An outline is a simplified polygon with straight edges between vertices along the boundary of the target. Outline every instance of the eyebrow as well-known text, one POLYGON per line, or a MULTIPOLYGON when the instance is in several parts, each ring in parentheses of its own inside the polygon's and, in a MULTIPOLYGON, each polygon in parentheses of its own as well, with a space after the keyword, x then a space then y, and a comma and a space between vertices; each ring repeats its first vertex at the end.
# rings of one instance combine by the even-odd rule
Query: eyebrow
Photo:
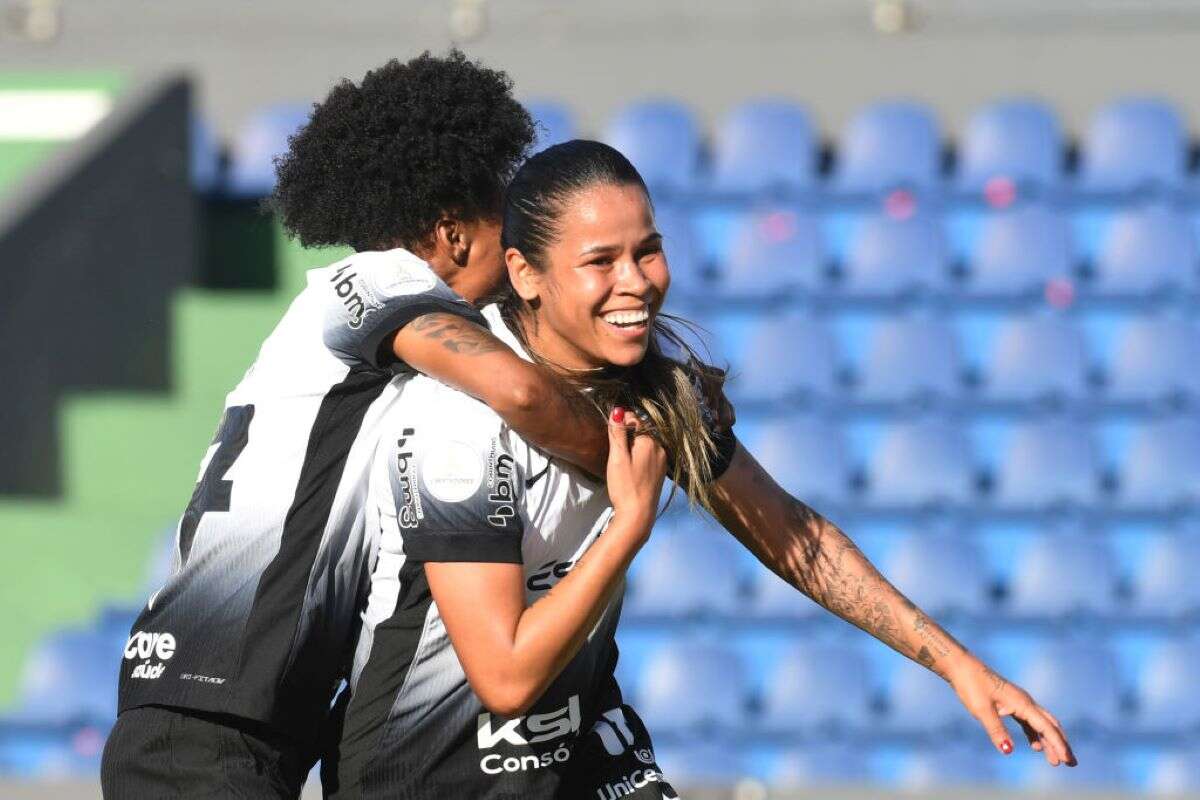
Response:
MULTIPOLYGON (((592 255, 609 253, 621 249, 620 245, 612 244, 600 244, 587 248, 579 253, 580 258, 592 255)), ((637 246, 640 247, 660 241, 664 238, 660 232, 655 231, 646 236, 637 246)))

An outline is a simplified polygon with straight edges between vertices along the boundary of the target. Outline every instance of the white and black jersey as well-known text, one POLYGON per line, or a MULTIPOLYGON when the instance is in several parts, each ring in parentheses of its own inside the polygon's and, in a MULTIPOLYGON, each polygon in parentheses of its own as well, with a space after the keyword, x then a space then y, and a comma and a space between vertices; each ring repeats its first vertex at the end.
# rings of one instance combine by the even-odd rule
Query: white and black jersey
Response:
MULTIPOLYGON (((589 797, 610 784, 645 789, 638 797, 675 797, 660 777, 644 727, 623 701, 614 676, 617 654, 614 638, 622 594, 618 592, 577 654, 525 716, 510 720, 488 713, 470 686, 428 589, 423 563, 458 560, 523 564, 527 604, 531 604, 562 579, 606 527, 612 513, 605 486, 523 441, 490 408, 425 376, 415 376, 389 411, 369 482, 367 525, 378 531, 380 543, 348 691, 339 701, 340 739, 322 765, 327 798, 514 798, 589 797)), ((492 306, 484 310, 494 333, 522 352, 492 306)))
POLYGON ((165 585, 151 597, 131 630, 121 667, 119 701, 121 711, 150 704, 234 715, 275 725, 302 742, 314 738, 348 663, 373 544, 364 536, 363 513, 368 473, 386 410, 400 392, 395 376, 404 366, 390 363, 385 338, 416 317, 434 311, 452 313, 483 324, 482 316, 439 280, 426 263, 404 250, 360 253, 307 274, 307 287, 297 296, 226 403, 216 435, 201 464, 195 491, 178 525, 177 567, 165 585))

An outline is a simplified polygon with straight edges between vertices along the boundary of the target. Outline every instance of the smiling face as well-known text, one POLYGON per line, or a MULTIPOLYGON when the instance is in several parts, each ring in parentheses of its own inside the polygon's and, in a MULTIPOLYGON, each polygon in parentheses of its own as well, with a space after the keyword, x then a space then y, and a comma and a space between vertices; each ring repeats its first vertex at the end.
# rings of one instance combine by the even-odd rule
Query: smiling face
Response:
POLYGON ((530 345, 543 357, 566 368, 579 369, 638 364, 646 355, 654 320, 662 305, 671 279, 647 195, 640 186, 598 183, 576 191, 563 202, 556 219, 557 238, 546 248, 541 268, 528 263, 517 249, 511 247, 505 255, 513 287, 533 310, 533 318, 525 332, 530 345))

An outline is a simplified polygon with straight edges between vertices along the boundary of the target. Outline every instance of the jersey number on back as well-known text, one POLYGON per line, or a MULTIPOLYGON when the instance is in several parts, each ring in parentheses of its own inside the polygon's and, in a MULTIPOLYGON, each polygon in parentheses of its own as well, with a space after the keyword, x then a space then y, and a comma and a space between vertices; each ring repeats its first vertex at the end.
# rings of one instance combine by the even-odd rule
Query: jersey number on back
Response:
POLYGON ((255 410, 253 405, 228 407, 225 411, 212 444, 218 445, 197 485, 181 520, 179 528, 179 548, 181 565, 187 561, 198 525, 205 513, 231 510, 232 481, 223 479, 226 473, 240 455, 248 443, 248 430, 255 410))

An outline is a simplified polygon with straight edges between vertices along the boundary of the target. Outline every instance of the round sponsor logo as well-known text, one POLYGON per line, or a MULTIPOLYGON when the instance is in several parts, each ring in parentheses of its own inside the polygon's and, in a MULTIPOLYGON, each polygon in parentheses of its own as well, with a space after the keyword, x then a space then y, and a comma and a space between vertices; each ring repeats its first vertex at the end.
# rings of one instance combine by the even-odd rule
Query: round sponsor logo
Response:
POLYGON ((639 748, 634 751, 635 757, 642 763, 649 765, 654 763, 655 758, 653 752, 648 748, 639 748))
POLYGON ((386 284, 383 288, 385 296, 394 296, 420 294, 430 291, 435 287, 437 279, 433 272, 426 266, 403 265, 397 272, 386 284))
POLYGON ((444 502, 461 502, 473 496, 482 484, 484 476, 484 459, 476 449, 465 443, 457 441, 445 441, 432 444, 422 465, 421 476, 427 490, 432 496, 444 502))

